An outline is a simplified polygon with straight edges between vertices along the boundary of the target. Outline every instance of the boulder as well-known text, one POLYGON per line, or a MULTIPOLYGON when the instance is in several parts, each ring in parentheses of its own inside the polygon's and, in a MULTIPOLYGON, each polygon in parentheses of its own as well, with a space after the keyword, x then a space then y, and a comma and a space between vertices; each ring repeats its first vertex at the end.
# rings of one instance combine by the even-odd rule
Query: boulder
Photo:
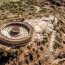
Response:
POLYGON ((53 4, 55 4, 59 6, 63 6, 64 5, 65 7, 65 0, 48 0, 53 4))

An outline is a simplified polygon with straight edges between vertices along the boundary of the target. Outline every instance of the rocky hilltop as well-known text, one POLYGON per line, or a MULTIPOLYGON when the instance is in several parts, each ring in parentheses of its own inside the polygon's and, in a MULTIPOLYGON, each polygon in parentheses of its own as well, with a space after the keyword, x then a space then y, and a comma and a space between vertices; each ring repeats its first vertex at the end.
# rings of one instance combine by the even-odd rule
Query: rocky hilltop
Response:
POLYGON ((18 1, 12 2, 14 1, 8 2, 2 2, 0 5, 0 25, 1 27, 4 23, 6 24, 12 21, 14 22, 17 21, 22 21, 26 22, 32 26, 34 30, 33 33, 34 31, 31 41, 28 43, 29 44, 23 47, 18 47, 14 48, 5 44, 6 45, 2 44, 5 42, 0 42, 0 65, 65 65, 65 0, 20 0, 18 1))

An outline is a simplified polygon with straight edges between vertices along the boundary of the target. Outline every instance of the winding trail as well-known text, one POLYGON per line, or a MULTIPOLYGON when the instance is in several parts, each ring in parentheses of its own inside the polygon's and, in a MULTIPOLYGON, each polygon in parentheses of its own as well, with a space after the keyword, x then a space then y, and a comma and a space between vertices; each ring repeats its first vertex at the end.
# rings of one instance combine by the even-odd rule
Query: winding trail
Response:
POLYGON ((57 64, 62 61, 65 61, 65 58, 59 59, 55 59, 53 53, 54 55, 54 47, 53 47, 55 43, 54 41, 56 36, 55 33, 56 35, 56 31, 53 31, 51 36, 51 40, 49 46, 50 58, 50 62, 51 60, 52 64, 57 64))

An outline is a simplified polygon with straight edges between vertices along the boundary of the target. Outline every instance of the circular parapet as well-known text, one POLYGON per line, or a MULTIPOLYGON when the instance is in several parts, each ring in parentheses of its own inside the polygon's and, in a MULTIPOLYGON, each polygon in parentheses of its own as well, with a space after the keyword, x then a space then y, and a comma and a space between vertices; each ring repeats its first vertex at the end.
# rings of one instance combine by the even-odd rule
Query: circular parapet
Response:
POLYGON ((0 31, 0 40, 4 42, 5 42, 5 44, 19 46, 24 46, 28 43, 26 42, 29 42, 32 37, 33 31, 33 29, 31 25, 25 22, 8 22, 10 23, 6 23, 2 25, 1 24, 0 31))

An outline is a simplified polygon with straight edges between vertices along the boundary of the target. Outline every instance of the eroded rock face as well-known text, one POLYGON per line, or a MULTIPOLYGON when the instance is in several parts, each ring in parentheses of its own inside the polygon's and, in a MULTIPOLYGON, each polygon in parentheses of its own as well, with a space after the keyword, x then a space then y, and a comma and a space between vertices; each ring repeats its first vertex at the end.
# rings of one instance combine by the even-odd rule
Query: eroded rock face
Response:
POLYGON ((35 40, 39 41, 43 41, 43 39, 44 37, 49 35, 53 32, 54 26, 56 26, 58 21, 55 17, 51 16, 49 18, 43 17, 39 19, 40 18, 36 19, 32 20, 34 19, 32 19, 24 21, 28 23, 34 28, 34 34, 35 32, 34 39, 35 40))

